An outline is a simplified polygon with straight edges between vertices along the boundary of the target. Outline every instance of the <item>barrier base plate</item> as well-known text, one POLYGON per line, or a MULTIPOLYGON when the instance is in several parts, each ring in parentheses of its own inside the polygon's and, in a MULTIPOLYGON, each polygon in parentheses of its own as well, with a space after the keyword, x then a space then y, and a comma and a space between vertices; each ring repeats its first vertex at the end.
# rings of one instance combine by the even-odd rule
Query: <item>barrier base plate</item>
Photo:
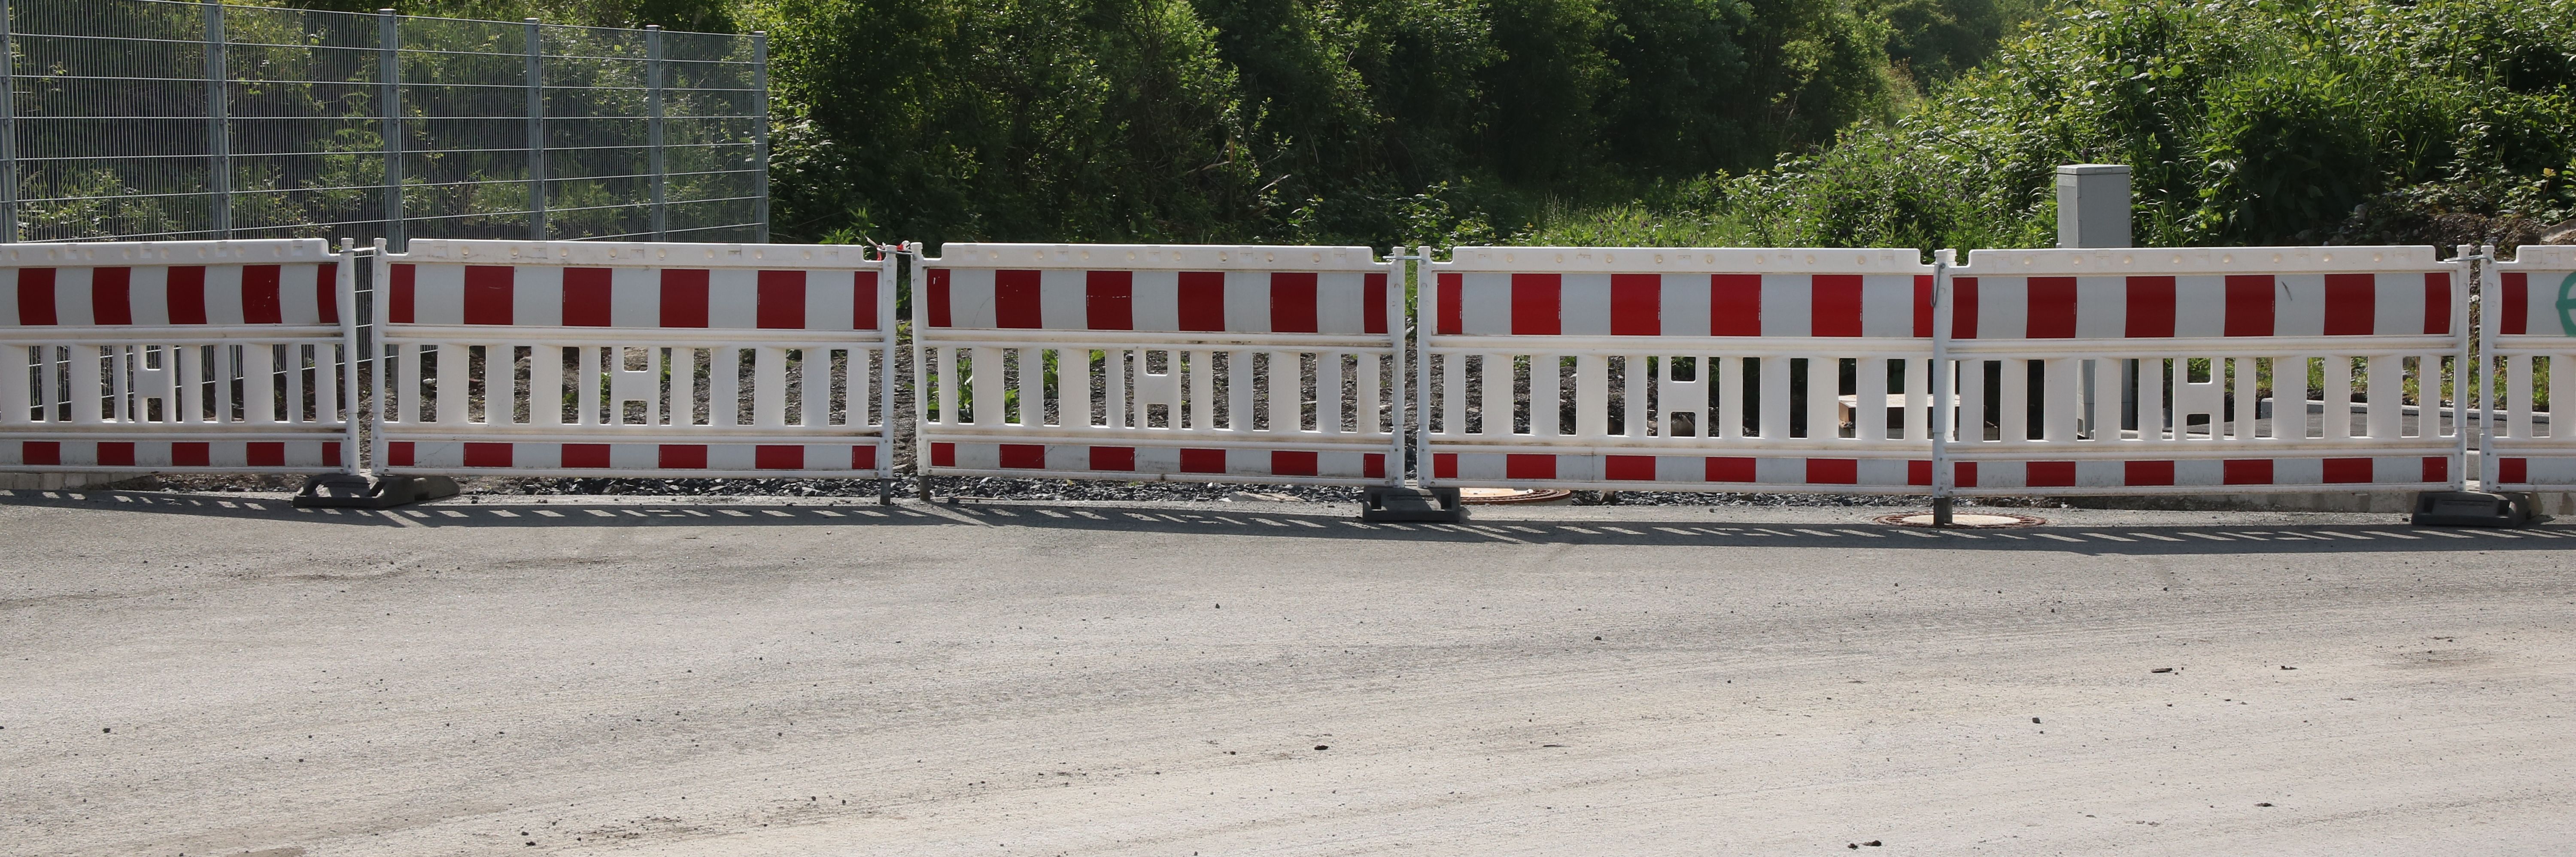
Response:
POLYGON ((2529 495, 2474 492, 2425 492, 2417 496, 2411 523, 2418 526, 2517 527, 2529 522, 2531 505, 2529 495))
POLYGON ((453 479, 441 476, 385 476, 372 483, 365 477, 354 474, 327 474, 310 477, 292 502, 297 508, 334 508, 383 509, 457 495, 460 489, 453 479))
POLYGON ((1365 489, 1360 520, 1377 522, 1458 522, 1464 519, 1464 509, 1460 502, 1460 488, 1437 488, 1425 489, 1384 486, 1372 486, 1365 489))

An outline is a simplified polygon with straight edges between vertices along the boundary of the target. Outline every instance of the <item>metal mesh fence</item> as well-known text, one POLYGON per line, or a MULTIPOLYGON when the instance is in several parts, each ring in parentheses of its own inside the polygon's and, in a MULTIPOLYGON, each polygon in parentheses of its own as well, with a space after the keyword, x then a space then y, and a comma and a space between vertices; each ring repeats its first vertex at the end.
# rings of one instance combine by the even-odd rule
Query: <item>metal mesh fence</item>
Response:
POLYGON ((761 35, 738 36, 234 6, 167 0, 0 0, 10 53, 0 91, 0 153, 17 179, 0 190, 0 240, 153 240, 286 237, 405 238, 621 238, 766 242, 767 230, 765 46, 761 35))

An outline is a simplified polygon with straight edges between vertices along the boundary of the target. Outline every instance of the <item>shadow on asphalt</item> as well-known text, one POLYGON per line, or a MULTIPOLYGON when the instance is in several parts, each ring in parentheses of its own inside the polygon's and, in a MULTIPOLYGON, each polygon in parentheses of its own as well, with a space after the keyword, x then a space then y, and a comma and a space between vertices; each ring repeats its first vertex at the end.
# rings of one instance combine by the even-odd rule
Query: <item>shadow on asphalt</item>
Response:
POLYGON ((688 503, 444 503, 381 511, 296 509, 282 500, 208 494, 0 490, 0 504, 247 519, 278 520, 399 528, 907 526, 984 527, 1137 533, 1548 545, 1741 546, 1972 550, 2051 550, 2103 555, 2428 552, 2468 550, 2560 550, 2576 547, 2576 526, 2538 526, 2512 530, 2425 528, 2401 524, 2306 526, 2088 526, 2063 524, 2018 530, 1938 531, 1866 523, 1736 524, 1676 514, 1674 510, 1637 508, 1630 519, 1611 521, 1471 520, 1463 524, 1364 523, 1335 506, 1308 513, 1202 511, 1104 505, 973 502, 952 504, 742 505, 688 503))

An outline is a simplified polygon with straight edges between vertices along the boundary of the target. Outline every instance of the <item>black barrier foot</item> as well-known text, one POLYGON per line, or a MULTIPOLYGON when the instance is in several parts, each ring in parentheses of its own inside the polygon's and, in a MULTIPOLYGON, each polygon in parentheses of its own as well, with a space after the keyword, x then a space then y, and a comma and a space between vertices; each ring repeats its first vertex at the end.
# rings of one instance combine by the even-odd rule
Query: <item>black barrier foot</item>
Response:
POLYGON ((893 480, 889 479, 879 479, 879 502, 881 506, 892 506, 893 480))
POLYGON ((440 476, 385 476, 370 484, 365 477, 354 474, 328 474, 310 477, 292 502, 296 508, 334 508, 383 509, 458 495, 459 487, 451 478, 440 476))
POLYGON ((1953 525, 1954 519, 1954 499, 1949 497, 1939 497, 1934 499, 1932 513, 1932 527, 1949 527, 1953 525))
POLYGON ((2526 494, 2500 494, 2462 491, 2458 492, 2426 492, 2418 495, 2410 523, 2419 526, 2517 527, 2528 523, 2531 517, 2531 497, 2526 494))
POLYGON ((1460 491, 1456 488, 1435 488, 1425 489, 1384 486, 1366 487, 1360 517, 1361 521, 1384 522, 1461 522, 1464 517, 1464 509, 1460 502, 1460 491))

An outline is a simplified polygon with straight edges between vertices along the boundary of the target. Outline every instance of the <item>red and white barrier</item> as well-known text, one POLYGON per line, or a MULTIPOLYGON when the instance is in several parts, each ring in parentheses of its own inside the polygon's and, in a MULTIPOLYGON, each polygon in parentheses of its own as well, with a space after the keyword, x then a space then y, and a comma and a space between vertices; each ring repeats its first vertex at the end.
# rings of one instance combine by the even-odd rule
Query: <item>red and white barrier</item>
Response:
POLYGON ((1929 378, 1935 269, 1911 249, 1720 249, 1464 247, 1424 266, 1422 305, 1430 309, 1417 382, 1425 485, 1843 493, 1927 493, 1930 485, 1929 378))
POLYGON ((1361 247, 948 244, 940 258, 916 257, 916 366, 919 370, 918 452, 926 473, 1149 480, 1394 484, 1402 481, 1402 286, 1397 264, 1361 247))
POLYGON ((405 255, 378 254, 376 318, 383 355, 373 463, 384 473, 449 475, 882 478, 891 475, 889 362, 894 347, 893 259, 858 246, 663 244, 414 240, 405 255))
POLYGON ((1958 494, 2132 494, 2457 488, 2463 481, 2464 440, 2441 393, 2467 353, 2465 266, 2439 260, 2430 246, 2081 250, 1979 250, 1949 278, 1944 357, 1959 390, 1941 442, 1946 490, 1958 494))
POLYGON ((349 403, 356 397, 355 379, 342 374, 355 342, 351 269, 320 240, 0 245, 0 469, 35 471, 248 471, 312 473, 353 470, 357 464, 349 403))
POLYGON ((2576 246, 2523 245, 2513 261, 2488 263, 2481 304, 2483 340, 2479 390, 2483 395, 2481 480, 2488 491, 2576 490, 2576 422, 2556 417, 2554 405, 2576 397, 2576 246), (2541 373, 2547 372, 2547 386, 2540 385, 2541 373))

